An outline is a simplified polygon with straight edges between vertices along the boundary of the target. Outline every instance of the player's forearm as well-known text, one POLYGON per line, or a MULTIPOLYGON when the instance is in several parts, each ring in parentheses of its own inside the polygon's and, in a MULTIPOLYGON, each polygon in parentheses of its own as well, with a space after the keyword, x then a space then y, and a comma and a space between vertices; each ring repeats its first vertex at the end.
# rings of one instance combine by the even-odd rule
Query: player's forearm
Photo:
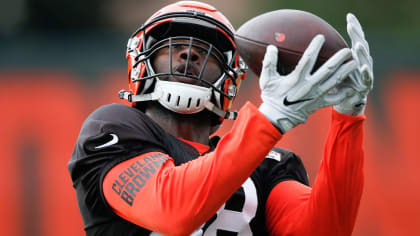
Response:
POLYGON ((343 230, 351 234, 357 214, 363 189, 364 180, 363 171, 364 156, 363 143, 363 123, 365 116, 354 117, 341 114, 333 110, 333 126, 337 127, 335 130, 332 126, 325 148, 325 159, 328 161, 324 164, 331 176, 337 200, 338 211, 339 217, 346 221, 343 224, 343 230))
POLYGON ((365 117, 347 117, 334 112, 330 130, 325 148, 324 158, 312 189, 296 181, 285 181, 278 184, 271 192, 267 201, 266 209, 267 225, 269 232, 273 235, 350 235, 353 229, 355 221, 363 187, 363 160, 362 139, 363 133, 362 124, 365 117))
POLYGON ((363 126, 364 116, 356 117, 343 115, 333 110, 331 125, 324 151, 324 157, 322 161, 321 166, 314 184, 312 190, 309 207, 309 212, 316 220, 320 228, 319 231, 324 232, 329 228, 337 235, 350 235, 353 229, 358 210, 363 189, 363 165, 364 155, 362 146, 363 138, 363 126))
MULTIPOLYGON (((132 222, 154 231, 168 235, 184 235, 189 234, 214 215, 226 200, 238 189, 265 157, 281 136, 277 129, 252 105, 246 105, 241 111, 233 129, 223 137, 214 151, 204 156, 175 167, 172 160, 167 161, 156 171, 136 194, 136 198, 133 202, 131 207, 121 206, 117 203, 118 199, 113 192, 104 190, 105 197, 116 212, 132 222)), ((108 179, 109 175, 114 175, 117 179, 119 172, 111 170, 104 182, 104 187, 110 189, 112 185, 112 178, 108 179)), ((134 163, 129 160, 122 165, 130 166, 134 163)))

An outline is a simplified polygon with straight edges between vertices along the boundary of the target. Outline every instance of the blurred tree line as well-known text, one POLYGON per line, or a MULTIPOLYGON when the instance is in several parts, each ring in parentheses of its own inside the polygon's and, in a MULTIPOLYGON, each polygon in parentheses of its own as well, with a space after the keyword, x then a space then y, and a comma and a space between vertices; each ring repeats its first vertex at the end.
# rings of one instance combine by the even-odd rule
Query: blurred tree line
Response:
MULTIPOLYGON (((99 69, 112 66, 120 68, 125 68, 124 54, 126 41, 129 35, 138 27, 154 12, 161 7, 176 1, 160 0, 151 1, 141 0, 59 0, 16 0, 12 1, 0 0, 0 62, 0 68, 9 68, 25 66, 34 67, 46 66, 70 68, 90 75, 99 69), (57 52, 60 52, 61 60, 56 59, 57 52)), ((365 30, 366 36, 371 45, 371 50, 375 60, 375 73, 380 76, 395 68, 420 68, 420 61, 417 57, 420 53, 420 47, 417 42, 420 35, 420 18, 418 14, 420 7, 420 1, 414 0, 402 0, 398 1, 384 0, 320 0, 316 1, 306 0, 215 0, 209 1, 205 0, 227 15, 236 28, 252 17, 265 12, 280 9, 298 9, 311 12, 323 18, 338 30, 347 40, 345 16, 347 12, 352 12, 359 18, 365 30)))
MULTIPOLYGON (((232 19, 236 26, 251 16, 257 15, 267 11, 284 8, 305 10, 320 16, 338 28, 343 28, 343 17, 348 12, 354 12, 367 27, 382 30, 387 30, 393 33, 402 34, 420 33, 420 18, 418 12, 420 8, 420 1, 410 0, 393 1, 389 0, 354 0, 350 1, 344 0, 320 0, 316 1, 306 0, 240 0, 234 1, 236 9, 243 13, 241 18, 232 19)), ((0 0, 0 25, 15 24, 19 28, 40 30, 45 29, 58 30, 81 29, 103 28, 113 24, 109 8, 117 8, 121 5, 130 5, 138 9, 139 14, 143 13, 145 8, 157 9, 173 1, 120 0, 91 0, 87 1, 81 0, 16 0, 12 1, 0 0)), ((223 1, 207 1, 225 12, 223 1)), ((120 18, 125 12, 121 12, 120 18)))

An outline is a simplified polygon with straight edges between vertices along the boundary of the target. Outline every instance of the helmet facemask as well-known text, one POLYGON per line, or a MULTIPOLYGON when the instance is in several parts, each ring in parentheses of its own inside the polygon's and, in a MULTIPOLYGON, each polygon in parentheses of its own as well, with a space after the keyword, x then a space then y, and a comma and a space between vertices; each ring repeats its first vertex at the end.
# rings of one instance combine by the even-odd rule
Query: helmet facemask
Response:
POLYGON ((216 92, 232 100, 233 95, 226 94, 221 88, 222 83, 227 79, 235 79, 236 73, 232 67, 227 66, 226 60, 230 60, 231 55, 224 55, 216 48, 211 44, 205 41, 191 37, 178 36, 176 37, 170 37, 156 43, 151 47, 143 52, 138 57, 140 58, 137 63, 145 62, 147 70, 147 75, 142 78, 133 81, 133 82, 147 80, 155 78, 166 81, 169 80, 169 76, 182 77, 186 77, 198 81, 200 86, 211 88, 216 92), (153 60, 156 53, 165 48, 167 48, 169 53, 169 62, 167 70, 169 72, 163 72, 157 73, 153 65, 153 60), (214 82, 210 82, 205 79, 204 76, 207 64, 210 57, 214 58, 222 72, 214 82), (175 47, 186 47, 187 51, 185 61, 184 63, 180 64, 175 68, 174 62, 172 60, 173 52, 175 47), (197 48, 203 52, 204 52, 204 60, 199 67, 195 65, 192 59, 193 55, 191 53, 193 47, 197 48), (185 40, 182 42, 178 41, 180 40, 185 40))

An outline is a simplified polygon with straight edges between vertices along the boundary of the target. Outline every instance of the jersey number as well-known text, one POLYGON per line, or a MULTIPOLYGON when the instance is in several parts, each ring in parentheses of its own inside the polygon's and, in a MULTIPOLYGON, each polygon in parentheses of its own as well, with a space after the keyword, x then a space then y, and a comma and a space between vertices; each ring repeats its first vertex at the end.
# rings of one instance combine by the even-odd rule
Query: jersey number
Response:
MULTIPOLYGON (((238 191, 226 202, 212 219, 201 228, 192 233, 191 236, 252 236, 252 232, 249 223, 256 215, 258 204, 258 199, 256 189, 254 184, 250 178, 248 178, 238 191)), ((159 236, 161 235, 154 232, 151 232, 150 236, 159 236)))
POLYGON ((255 217, 257 210, 258 203, 258 199, 256 189, 254 184, 250 177, 248 178, 245 183, 241 186, 240 190, 243 194, 234 194, 234 196, 225 203, 217 213, 216 218, 204 231, 203 236, 218 236, 227 235, 248 236, 252 235, 252 233, 249 222, 255 217))

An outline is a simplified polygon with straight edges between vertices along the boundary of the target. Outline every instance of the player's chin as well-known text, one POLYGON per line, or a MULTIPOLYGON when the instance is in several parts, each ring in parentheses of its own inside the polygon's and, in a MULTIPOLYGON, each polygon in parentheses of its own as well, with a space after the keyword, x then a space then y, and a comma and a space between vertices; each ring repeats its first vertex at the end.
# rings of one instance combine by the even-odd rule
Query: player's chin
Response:
POLYGON ((168 79, 168 81, 178 82, 188 84, 200 86, 203 86, 199 80, 197 79, 192 78, 188 77, 180 76, 170 76, 168 79))
MULTIPOLYGON (((177 82, 187 84, 195 85, 209 88, 210 86, 208 83, 203 80, 197 79, 199 78, 194 78, 177 75, 165 75, 163 76, 159 76, 159 80, 164 81, 177 82)), ((208 81, 215 81, 218 79, 211 79, 209 80, 205 80, 208 81)), ((206 76, 206 74, 202 77, 207 78, 212 76, 206 76)))

